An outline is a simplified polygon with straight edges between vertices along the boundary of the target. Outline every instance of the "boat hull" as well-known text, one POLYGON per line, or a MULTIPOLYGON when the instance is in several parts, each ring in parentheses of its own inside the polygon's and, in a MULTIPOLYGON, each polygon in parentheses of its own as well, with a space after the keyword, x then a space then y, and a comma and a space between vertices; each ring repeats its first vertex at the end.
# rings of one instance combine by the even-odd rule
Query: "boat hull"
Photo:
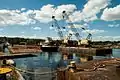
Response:
POLYGON ((44 52, 58 52, 59 47, 55 46, 45 46, 43 47, 42 45, 41 50, 44 52))

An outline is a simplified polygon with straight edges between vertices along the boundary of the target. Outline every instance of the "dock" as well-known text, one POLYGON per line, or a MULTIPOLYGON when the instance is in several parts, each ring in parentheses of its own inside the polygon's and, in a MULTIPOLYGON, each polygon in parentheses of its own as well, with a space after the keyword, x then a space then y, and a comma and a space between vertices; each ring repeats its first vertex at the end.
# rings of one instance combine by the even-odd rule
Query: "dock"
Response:
POLYGON ((19 58, 32 57, 36 57, 38 53, 42 52, 41 51, 39 46, 35 46, 31 45, 33 46, 29 45, 25 46, 27 45, 15 45, 11 47, 10 45, 8 48, 8 49, 10 53, 5 53, 1 51, 0 54, 0 60, 5 59, 10 59, 19 58))
POLYGON ((99 60, 93 61, 95 60, 86 62, 85 63, 77 64, 77 67, 75 72, 71 72, 64 68, 62 68, 58 69, 57 75, 57 77, 58 75, 57 80, 120 80, 120 58, 112 58, 114 59, 109 59, 99 60))
POLYGON ((30 53, 26 53, 18 54, 20 53, 14 54, 5 55, 5 53, 2 54, 4 55, 0 55, 0 60, 7 59, 12 59, 19 58, 32 57, 36 57, 38 55, 36 54, 30 53))
POLYGON ((108 54, 112 54, 112 49, 106 48, 90 48, 76 47, 60 47, 59 50, 62 54, 70 54, 74 53, 78 54, 78 53, 82 54, 86 54, 92 56, 104 56, 108 54))
POLYGON ((13 54, 22 53, 20 54, 25 53, 40 53, 41 51, 40 47, 39 46, 27 45, 15 45, 11 47, 9 47, 9 51, 13 54))

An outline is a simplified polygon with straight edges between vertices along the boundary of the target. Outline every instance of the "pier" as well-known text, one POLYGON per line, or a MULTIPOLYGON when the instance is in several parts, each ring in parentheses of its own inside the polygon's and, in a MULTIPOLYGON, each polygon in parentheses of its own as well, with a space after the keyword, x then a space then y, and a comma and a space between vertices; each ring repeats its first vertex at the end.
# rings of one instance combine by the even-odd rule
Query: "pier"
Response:
POLYGON ((9 51, 13 54, 20 53, 20 54, 25 53, 40 53, 41 51, 40 46, 28 45, 15 45, 11 47, 9 47, 9 51))
POLYGON ((59 51, 63 53, 61 54, 70 54, 74 53, 79 54, 77 53, 84 54, 92 56, 104 56, 108 54, 112 54, 112 49, 106 48, 89 48, 75 47, 61 47, 60 46, 59 51))
POLYGON ((30 53, 26 53, 18 54, 20 53, 15 54, 11 54, 7 55, 4 53, 3 52, 1 56, 0 54, 0 60, 9 59, 21 58, 30 57, 36 57, 38 55, 36 54, 30 53))
POLYGON ((21 58, 28 57, 32 57, 37 56, 37 54, 41 52, 40 47, 38 46, 24 45, 13 45, 15 46, 10 46, 8 47, 9 53, 6 53, 1 51, 0 54, 0 60, 7 59, 21 58))
POLYGON ((75 72, 71 72, 67 69, 63 68, 60 68, 57 73, 58 77, 57 76, 57 80, 120 80, 120 63, 119 65, 120 61, 120 58, 115 58, 113 59, 98 60, 94 61, 89 61, 85 63, 80 64, 76 64, 77 66, 76 70, 75 72))

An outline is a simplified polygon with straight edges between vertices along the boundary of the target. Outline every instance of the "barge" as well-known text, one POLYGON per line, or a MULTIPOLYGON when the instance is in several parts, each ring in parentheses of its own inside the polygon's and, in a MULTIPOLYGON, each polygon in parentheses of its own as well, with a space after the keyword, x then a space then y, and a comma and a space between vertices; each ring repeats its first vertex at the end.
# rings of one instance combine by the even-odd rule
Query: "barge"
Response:
POLYGON ((58 52, 59 47, 57 46, 41 46, 41 50, 44 52, 58 52))

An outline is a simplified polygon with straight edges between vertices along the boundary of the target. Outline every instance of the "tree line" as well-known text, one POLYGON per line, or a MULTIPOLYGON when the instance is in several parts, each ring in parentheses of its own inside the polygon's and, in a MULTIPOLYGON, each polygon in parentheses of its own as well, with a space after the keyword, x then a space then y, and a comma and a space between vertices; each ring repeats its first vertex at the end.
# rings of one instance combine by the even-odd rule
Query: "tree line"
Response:
MULTIPOLYGON (((0 43, 2 43, 6 41, 10 43, 11 44, 24 44, 25 43, 29 45, 37 45, 43 42, 45 42, 45 39, 35 39, 27 38, 13 37, 15 38, 11 37, 0 37, 0 43)), ((104 45, 111 44, 115 45, 120 44, 120 41, 93 41, 92 40, 91 45, 104 45)), ((62 41, 60 40, 54 40, 49 44, 51 45, 55 44, 60 45, 62 44, 62 41)), ((70 40, 69 45, 77 45, 77 41, 75 39, 74 41, 71 41, 70 40)))

